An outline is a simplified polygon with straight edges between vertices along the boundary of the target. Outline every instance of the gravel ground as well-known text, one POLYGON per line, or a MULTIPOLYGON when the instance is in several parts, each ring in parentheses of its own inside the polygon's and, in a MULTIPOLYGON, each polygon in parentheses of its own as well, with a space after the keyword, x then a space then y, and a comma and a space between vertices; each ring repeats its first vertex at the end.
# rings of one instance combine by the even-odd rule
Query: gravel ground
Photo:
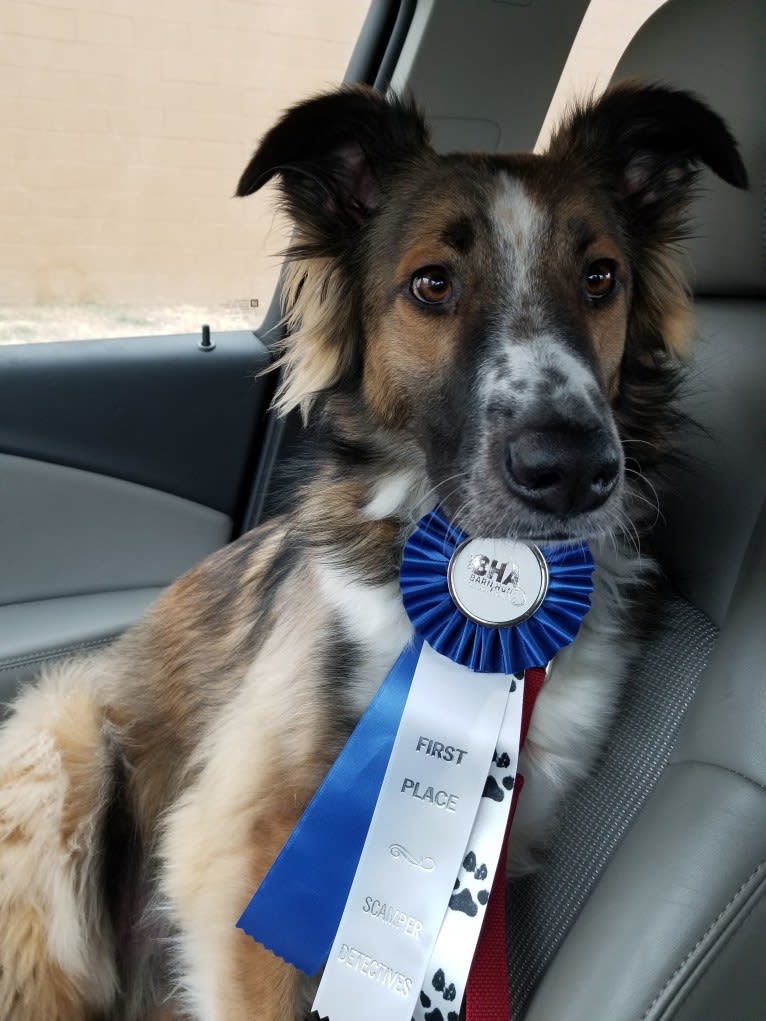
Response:
POLYGON ((51 304, 34 306, 0 305, 0 345, 81 339, 96 339, 199 332, 203 323, 208 323, 213 331, 227 330, 256 329, 262 320, 265 308, 242 309, 226 306, 215 308, 186 305, 163 307, 51 304))

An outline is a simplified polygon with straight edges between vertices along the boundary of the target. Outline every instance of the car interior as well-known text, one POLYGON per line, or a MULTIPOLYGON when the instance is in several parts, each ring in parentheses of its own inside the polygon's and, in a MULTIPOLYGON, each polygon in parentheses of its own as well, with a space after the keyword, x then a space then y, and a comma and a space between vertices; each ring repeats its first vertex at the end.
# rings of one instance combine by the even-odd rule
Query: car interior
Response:
MULTIPOLYGON (((755 1021, 766 1018, 766 416, 766 117, 766 6, 759 0, 669 0, 645 22, 621 58, 612 80, 635 76, 669 83, 698 94, 726 119, 740 145, 751 187, 743 193, 703 174, 688 254, 699 328, 698 344, 684 375, 678 461, 661 492, 654 538, 665 582, 661 604, 647 628, 610 740, 595 773, 568 798, 554 839, 535 874, 508 885, 509 970, 514 1021, 755 1021)), ((301 445, 302 426, 268 411, 277 374, 262 375, 281 332, 277 295, 259 333, 213 331, 210 345, 193 335, 0 347, 0 698, 5 702, 46 663, 109 643, 141 614, 168 584, 203 557, 260 522, 287 498, 279 469, 301 445)), ((588 4, 583 0, 373 0, 346 77, 412 93, 426 111, 436 149, 532 150, 588 4)))

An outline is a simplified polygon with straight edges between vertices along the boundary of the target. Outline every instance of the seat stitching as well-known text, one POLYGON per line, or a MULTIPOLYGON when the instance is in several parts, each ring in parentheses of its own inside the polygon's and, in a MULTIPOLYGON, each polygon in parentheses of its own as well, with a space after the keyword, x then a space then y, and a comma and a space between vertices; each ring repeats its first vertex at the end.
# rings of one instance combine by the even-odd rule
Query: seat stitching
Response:
POLYGON ((722 918, 740 896, 748 885, 766 866, 766 860, 762 860, 736 891, 693 947, 660 989, 642 1016, 641 1021, 648 1021, 649 1016, 655 1006, 674 981, 686 967, 690 961, 717 926, 722 918))
POLYGON ((766 793, 766 785, 762 783, 758 780, 744 773, 729 766, 723 764, 696 759, 684 759, 682 760, 677 760, 667 763, 665 770, 678 766, 692 765, 706 767, 721 771, 738 777, 746 781, 766 793))
POLYGON ((44 662, 49 659, 56 658, 71 653, 91 650, 112 642, 118 635, 114 634, 102 638, 80 643, 73 643, 37 653, 8 659, 0 661, 0 672, 6 672, 14 670, 21 666, 30 665, 44 662))
MULTIPOLYGON (((719 941, 720 947, 712 946, 707 962, 702 964, 699 974, 704 975, 712 966, 716 958, 716 949, 720 953, 747 921, 760 902, 766 890, 762 884, 756 891, 748 908, 719 941)), ((690 983, 687 983, 688 987, 678 1002, 678 1008, 682 1007, 696 987, 690 983)))

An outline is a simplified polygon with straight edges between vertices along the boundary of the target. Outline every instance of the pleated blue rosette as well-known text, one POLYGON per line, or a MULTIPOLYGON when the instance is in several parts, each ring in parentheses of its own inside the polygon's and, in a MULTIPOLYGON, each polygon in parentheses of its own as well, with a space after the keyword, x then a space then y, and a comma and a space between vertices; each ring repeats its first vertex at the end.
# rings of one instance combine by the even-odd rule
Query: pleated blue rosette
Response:
POLYGON ((453 554, 469 537, 447 521, 440 510, 436 509, 422 519, 405 547, 400 575, 400 584, 404 605, 417 633, 439 653, 479 673, 516 673, 535 666, 544 666, 563 648, 572 642, 590 605, 594 564, 589 548, 584 544, 539 547, 548 567, 548 588, 542 603, 530 618, 521 623, 506 627, 492 627, 479 624, 467 617, 453 602, 448 586, 448 568, 453 554))
POLYGON ((547 591, 532 615, 512 626, 486 626, 466 616, 452 599, 448 582, 450 559, 468 538, 437 509, 423 517, 405 546, 400 574, 403 603, 416 631, 415 640, 405 647, 236 925, 280 957, 309 974, 316 974, 326 960, 341 918, 367 834, 423 643, 477 673, 517 673, 531 667, 545 666, 559 650, 572 642, 589 607, 594 562, 586 544, 540 547, 547 567, 547 591))

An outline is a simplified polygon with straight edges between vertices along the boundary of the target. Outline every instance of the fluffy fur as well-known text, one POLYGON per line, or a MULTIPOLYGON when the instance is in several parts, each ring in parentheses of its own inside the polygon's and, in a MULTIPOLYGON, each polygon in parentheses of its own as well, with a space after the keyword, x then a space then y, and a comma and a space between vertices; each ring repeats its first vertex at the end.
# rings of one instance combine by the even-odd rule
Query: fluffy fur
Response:
POLYGON ((690 334, 689 300, 676 253, 696 164, 706 163, 735 186, 746 183, 736 145, 721 120, 694 97, 665 88, 628 83, 572 113, 544 155, 436 154, 428 144, 425 123, 411 103, 360 88, 344 89, 293 108, 267 135, 241 178, 239 194, 250 194, 276 174, 296 232, 284 287, 288 326, 277 405, 283 413, 299 407, 315 426, 314 453, 291 510, 212 556, 171 587, 147 616, 104 653, 51 671, 21 695, 0 736, 0 1014, 6 1021, 181 1021, 290 1021, 306 1016, 309 992, 302 977, 236 930, 235 921, 385 673, 411 635, 396 581, 402 546, 418 517, 438 501, 466 532, 551 541, 590 539, 598 562, 593 606, 577 639, 553 664, 533 717, 522 768, 527 779, 513 836, 515 868, 524 867, 564 787, 589 769, 609 723, 630 649, 625 637, 633 589, 644 575, 637 540, 653 498, 648 477, 668 452, 676 365, 690 334))

